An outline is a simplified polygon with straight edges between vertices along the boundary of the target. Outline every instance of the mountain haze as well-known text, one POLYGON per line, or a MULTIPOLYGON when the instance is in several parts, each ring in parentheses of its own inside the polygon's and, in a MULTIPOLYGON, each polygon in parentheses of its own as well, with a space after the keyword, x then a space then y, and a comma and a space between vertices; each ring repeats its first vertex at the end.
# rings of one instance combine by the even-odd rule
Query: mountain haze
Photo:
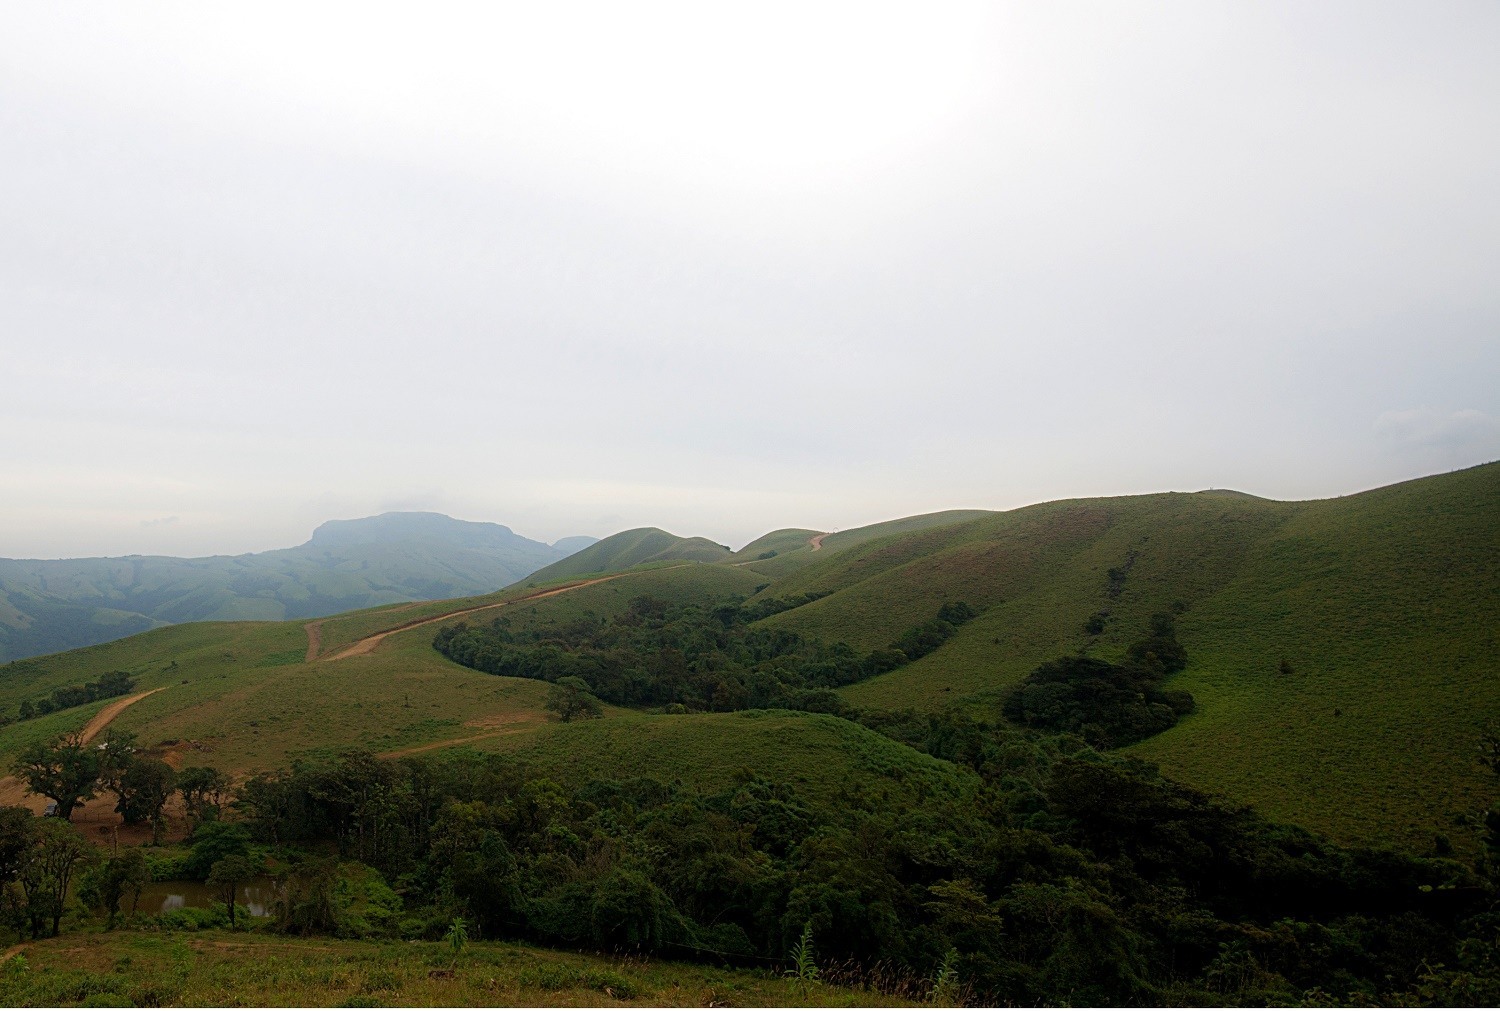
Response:
POLYGON ((0 559, 0 659, 10 660, 104 642, 161 625, 204 620, 277 620, 313 618, 353 609, 414 600, 428 600, 491 591, 567 556, 568 550, 525 538, 499 524, 462 521, 431 512, 394 512, 366 518, 325 522, 299 547, 239 555, 185 559, 165 556, 47 560, 0 559))

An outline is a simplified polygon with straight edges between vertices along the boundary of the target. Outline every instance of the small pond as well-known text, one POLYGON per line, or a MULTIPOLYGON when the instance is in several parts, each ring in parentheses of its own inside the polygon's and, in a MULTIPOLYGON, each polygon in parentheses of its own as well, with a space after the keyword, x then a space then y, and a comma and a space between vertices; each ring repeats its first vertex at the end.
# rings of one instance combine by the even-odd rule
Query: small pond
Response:
MULTIPOLYGON (((197 881, 155 881, 142 890, 137 908, 138 912, 149 915, 185 907, 207 908, 216 902, 222 901, 219 890, 197 881)), ((277 895, 277 887, 272 878, 262 877, 249 880, 238 887, 236 902, 250 911, 251 916, 264 917, 270 914, 271 906, 277 895)))

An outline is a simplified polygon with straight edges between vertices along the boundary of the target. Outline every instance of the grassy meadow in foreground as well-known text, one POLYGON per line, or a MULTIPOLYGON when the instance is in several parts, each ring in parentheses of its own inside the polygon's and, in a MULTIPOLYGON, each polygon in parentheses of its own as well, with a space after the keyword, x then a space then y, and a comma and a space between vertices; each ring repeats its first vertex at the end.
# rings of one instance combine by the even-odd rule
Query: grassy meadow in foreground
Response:
MULTIPOLYGON (((732 969, 635 957, 618 958, 562 952, 517 944, 470 943, 456 959, 446 944, 343 941, 327 938, 303 940, 254 932, 207 930, 187 933, 123 931, 69 935, 19 946, 23 961, 0 964, 0 1003, 9 1006, 617 1006, 909 1006, 915 1003, 868 989, 819 983, 803 989, 774 970, 732 969)), ((923 981, 906 984, 915 995, 926 995, 923 981)))

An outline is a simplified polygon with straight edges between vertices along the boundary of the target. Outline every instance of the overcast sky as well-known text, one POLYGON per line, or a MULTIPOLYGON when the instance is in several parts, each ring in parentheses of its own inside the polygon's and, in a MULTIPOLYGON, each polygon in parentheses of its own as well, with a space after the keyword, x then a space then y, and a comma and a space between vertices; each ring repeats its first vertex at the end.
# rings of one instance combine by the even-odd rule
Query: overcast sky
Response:
POLYGON ((652 524, 737 545, 780 525, 831 529, 948 507, 1006 508, 1059 497, 1230 487, 1278 499, 1332 496, 1500 457, 1500 3, 868 4, 494 5, 0 3, 0 557, 233 553, 299 544, 319 521, 413 508, 502 523, 539 540, 652 524))

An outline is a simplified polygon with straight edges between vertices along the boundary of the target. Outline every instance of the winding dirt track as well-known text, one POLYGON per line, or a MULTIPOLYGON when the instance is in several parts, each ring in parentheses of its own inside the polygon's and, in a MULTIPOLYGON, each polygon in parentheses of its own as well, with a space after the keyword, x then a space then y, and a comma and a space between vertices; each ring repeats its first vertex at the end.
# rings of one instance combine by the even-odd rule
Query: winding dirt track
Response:
MULTIPOLYGON (((80 740, 85 743, 89 742, 99 734, 125 709, 147 697, 168 687, 163 686, 120 699, 103 708, 91 718, 80 732, 80 740)), ((25 806, 40 814, 46 803, 46 798, 30 793, 25 785, 17 777, 8 775, 0 779, 0 804, 11 806, 25 806)), ((81 817, 75 817, 75 821, 88 820, 88 805, 80 805, 81 817)), ((109 799, 108 804, 112 805, 113 801, 109 799)))
POLYGON ((809 543, 812 551, 816 551, 821 550, 823 541, 830 533, 820 533, 809 539, 809 543))
POLYGON ((382 753, 376 757, 387 759, 395 758, 458 746, 482 740, 518 733, 529 728, 535 721, 521 721, 522 725, 514 726, 465 737, 444 740, 382 753))
POLYGON ((308 638, 308 646, 305 656, 304 663, 312 663, 316 661, 321 647, 321 631, 322 619, 307 623, 304 627, 308 638))
MULTIPOLYGON (((549 597, 620 578, 625 573, 617 573, 500 602, 457 610, 431 617, 416 620, 366 637, 322 659, 327 662, 370 653, 387 636, 468 614, 494 609, 549 597)), ((308 627, 309 643, 308 657, 316 657, 313 639, 315 631, 310 623, 308 627)), ((321 636, 319 631, 318 636, 321 645, 321 636)))
POLYGON ((104 707, 85 725, 80 735, 81 741, 87 743, 100 733, 126 708, 157 692, 165 690, 166 685, 124 698, 104 707))

